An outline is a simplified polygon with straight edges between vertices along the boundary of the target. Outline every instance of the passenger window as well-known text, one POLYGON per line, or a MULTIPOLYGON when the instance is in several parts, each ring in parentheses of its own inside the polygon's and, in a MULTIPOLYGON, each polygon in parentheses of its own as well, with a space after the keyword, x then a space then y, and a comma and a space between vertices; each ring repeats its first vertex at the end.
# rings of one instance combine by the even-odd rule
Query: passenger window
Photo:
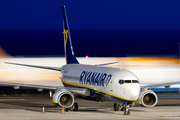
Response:
POLYGON ((123 84, 124 82, 124 80, 119 80, 119 84, 123 84))
POLYGON ((124 83, 131 83, 131 80, 125 80, 124 83))
POLYGON ((132 80, 133 83, 138 83, 138 81, 136 80, 132 80))

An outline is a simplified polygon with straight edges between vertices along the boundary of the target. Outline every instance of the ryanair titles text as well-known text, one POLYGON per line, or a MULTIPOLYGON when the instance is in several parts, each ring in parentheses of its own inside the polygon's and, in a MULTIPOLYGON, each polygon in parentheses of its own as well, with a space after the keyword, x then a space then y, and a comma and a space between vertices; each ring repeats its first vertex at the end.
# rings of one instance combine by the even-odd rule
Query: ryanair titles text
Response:
POLYGON ((94 85, 101 86, 105 86, 103 87, 107 86, 112 77, 111 73, 109 76, 107 73, 92 72, 88 71, 83 71, 80 76, 79 83, 80 84, 94 85))

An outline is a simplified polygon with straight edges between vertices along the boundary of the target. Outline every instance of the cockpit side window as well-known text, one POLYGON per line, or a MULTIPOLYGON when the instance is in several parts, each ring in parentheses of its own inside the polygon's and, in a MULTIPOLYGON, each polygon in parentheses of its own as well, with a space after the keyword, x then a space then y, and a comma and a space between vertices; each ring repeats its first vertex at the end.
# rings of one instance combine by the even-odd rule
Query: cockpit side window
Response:
POLYGON ((120 78, 119 83, 119 84, 130 83, 139 83, 138 80, 121 80, 120 78))
POLYGON ((119 84, 124 84, 124 80, 119 80, 119 84))
POLYGON ((138 81, 136 80, 132 80, 133 83, 138 83, 138 81))
POLYGON ((124 83, 131 83, 131 80, 125 80, 124 83))

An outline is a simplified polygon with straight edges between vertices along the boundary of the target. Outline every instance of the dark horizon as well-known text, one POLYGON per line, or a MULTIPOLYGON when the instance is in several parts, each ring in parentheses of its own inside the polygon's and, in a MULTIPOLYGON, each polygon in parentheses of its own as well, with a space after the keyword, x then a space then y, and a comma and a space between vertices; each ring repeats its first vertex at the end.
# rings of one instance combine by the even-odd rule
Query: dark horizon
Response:
MULTIPOLYGON (((73 46, 76 57, 83 57, 87 55, 91 57, 125 57, 129 55, 135 56, 136 55, 158 56, 159 55, 167 56, 172 55, 178 56, 179 54, 180 33, 180 29, 70 29, 73 46)), ((7 52, 13 56, 64 56, 64 47, 62 29, 4 29, 0 29, 0 44, 7 52)))

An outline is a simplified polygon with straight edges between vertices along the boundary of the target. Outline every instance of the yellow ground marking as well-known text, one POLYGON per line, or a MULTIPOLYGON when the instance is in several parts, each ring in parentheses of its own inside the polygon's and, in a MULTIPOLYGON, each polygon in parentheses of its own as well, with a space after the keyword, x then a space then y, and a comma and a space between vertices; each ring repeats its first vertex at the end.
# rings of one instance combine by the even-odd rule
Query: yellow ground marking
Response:
POLYGON ((0 101, 22 101, 26 99, 24 99, 0 99, 0 101))

